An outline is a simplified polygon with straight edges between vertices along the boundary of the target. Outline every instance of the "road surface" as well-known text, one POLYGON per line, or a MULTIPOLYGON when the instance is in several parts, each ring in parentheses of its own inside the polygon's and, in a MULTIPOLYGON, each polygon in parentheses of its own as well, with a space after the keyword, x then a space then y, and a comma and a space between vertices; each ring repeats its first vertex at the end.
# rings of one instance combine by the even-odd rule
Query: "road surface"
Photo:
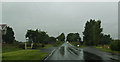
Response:
POLYGON ((97 62, 107 62, 105 61, 112 62, 117 62, 115 61, 119 62, 117 61, 119 60, 117 55, 113 55, 115 56, 109 54, 105 54, 105 53, 91 47, 79 48, 78 48, 74 46, 69 43, 64 42, 66 43, 64 43, 59 47, 53 50, 50 55, 46 58, 45 57, 45 61, 60 60, 74 60, 72 61, 76 60, 80 61, 79 60, 83 62, 84 61, 85 62, 89 62, 89 60, 100 60, 97 62))

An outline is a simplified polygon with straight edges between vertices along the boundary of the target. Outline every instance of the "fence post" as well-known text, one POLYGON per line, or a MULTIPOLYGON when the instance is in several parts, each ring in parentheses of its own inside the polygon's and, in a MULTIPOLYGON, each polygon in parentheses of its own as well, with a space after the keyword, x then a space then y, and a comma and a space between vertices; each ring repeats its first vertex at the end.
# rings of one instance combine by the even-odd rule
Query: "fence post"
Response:
POLYGON ((31 43, 31 50, 33 47, 33 43, 31 43))
POLYGON ((25 43, 25 51, 27 48, 27 43, 25 43))

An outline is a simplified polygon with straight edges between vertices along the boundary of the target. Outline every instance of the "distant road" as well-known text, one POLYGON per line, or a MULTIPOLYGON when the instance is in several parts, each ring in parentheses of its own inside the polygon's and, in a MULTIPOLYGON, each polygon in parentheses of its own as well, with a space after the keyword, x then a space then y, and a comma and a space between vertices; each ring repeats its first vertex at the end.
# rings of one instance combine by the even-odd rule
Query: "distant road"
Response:
POLYGON ((58 48, 53 50, 51 54, 45 59, 46 61, 51 60, 79 60, 87 62, 85 61, 90 60, 99 60, 100 62, 103 61, 103 62, 106 61, 117 61, 118 60, 118 56, 117 55, 113 55, 103 52, 100 51, 95 48, 92 47, 78 48, 74 46, 69 43, 65 43, 67 42, 64 43, 59 47, 58 48))

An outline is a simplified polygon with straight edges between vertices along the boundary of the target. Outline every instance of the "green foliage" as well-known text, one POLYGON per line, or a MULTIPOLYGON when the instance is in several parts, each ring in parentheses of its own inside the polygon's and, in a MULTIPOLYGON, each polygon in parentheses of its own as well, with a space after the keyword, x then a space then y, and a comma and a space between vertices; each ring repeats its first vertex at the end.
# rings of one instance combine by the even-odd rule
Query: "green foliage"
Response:
POLYGON ((36 43, 33 44, 33 49, 36 49, 40 47, 44 47, 44 44, 40 45, 36 43))
MULTIPOLYGON (((37 49, 41 47, 44 47, 45 45, 46 44, 34 43, 33 44, 32 50, 33 49, 37 49)), ((20 43, 18 44, 19 48, 25 49, 25 43, 20 43)), ((31 43, 27 43, 27 48, 29 49, 30 48, 31 50, 31 43)))
POLYGON ((43 31, 41 31, 37 29, 35 30, 27 30, 26 37, 25 35, 26 39, 28 36, 29 40, 28 42, 30 43, 34 42, 32 43, 41 43, 45 44, 49 43, 45 40, 48 39, 49 39, 49 37, 47 33, 43 31))
POLYGON ((62 34, 60 35, 56 38, 60 41, 65 41, 65 37, 64 33, 60 33, 62 34))
POLYGON ((109 36, 111 35, 107 35, 101 34, 100 39, 100 44, 109 44, 112 40, 113 39, 109 36))
POLYGON ((52 44, 56 42, 56 38, 54 37, 49 37, 45 39, 45 44, 52 44))
POLYGON ((84 41, 86 45, 98 45, 100 41, 100 35, 102 31, 101 25, 101 21, 100 20, 96 21, 91 19, 91 20, 86 22, 85 27, 83 34, 84 36, 83 37, 83 41, 84 41))
POLYGON ((52 44, 45 44, 43 48, 41 49, 46 49, 52 47, 52 44))
POLYGON ((105 44, 109 44, 110 42, 111 40, 112 42, 112 37, 111 39, 110 35, 106 35, 102 33, 103 28, 102 30, 101 25, 101 21, 100 20, 96 21, 91 19, 91 20, 86 22, 85 28, 83 33, 84 37, 83 35, 83 40, 85 45, 92 45, 105 44))
POLYGON ((2 35, 3 43, 9 43, 9 44, 13 43, 15 39, 14 34, 14 32, 12 28, 8 26, 6 27, 7 31, 6 29, 6 34, 4 35, 2 35))
POLYGON ((51 45, 55 46, 53 47, 57 47, 63 44, 65 42, 59 41, 57 41, 51 45))
POLYGON ((71 42, 80 41, 81 41, 81 39, 79 35, 79 33, 69 33, 67 36, 67 41, 71 42))
POLYGON ((120 51, 120 40, 114 40, 116 41, 112 41, 110 44, 110 46, 111 50, 116 51, 120 51))
POLYGON ((25 44, 23 43, 19 43, 18 46, 20 48, 25 49, 25 44))

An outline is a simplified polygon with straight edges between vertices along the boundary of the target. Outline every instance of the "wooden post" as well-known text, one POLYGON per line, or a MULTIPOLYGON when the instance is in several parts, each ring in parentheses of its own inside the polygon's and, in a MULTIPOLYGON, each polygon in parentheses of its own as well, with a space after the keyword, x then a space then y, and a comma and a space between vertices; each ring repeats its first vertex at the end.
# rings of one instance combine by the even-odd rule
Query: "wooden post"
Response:
POLYGON ((31 50, 33 47, 33 43, 31 43, 31 50))

